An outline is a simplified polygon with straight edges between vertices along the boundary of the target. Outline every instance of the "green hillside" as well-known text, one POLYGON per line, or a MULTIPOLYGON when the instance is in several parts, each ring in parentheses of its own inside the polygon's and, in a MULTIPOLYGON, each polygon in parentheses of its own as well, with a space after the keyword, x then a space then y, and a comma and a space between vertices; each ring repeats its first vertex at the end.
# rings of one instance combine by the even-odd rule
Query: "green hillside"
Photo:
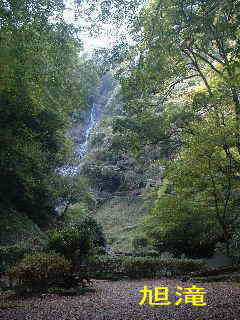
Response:
POLYGON ((136 229, 139 224, 140 219, 146 214, 146 210, 144 207, 144 203, 141 196, 132 197, 130 196, 120 196, 115 195, 112 199, 106 201, 96 212, 96 218, 102 225, 108 241, 108 243, 114 251, 130 252, 133 250, 131 240, 136 234, 136 229))

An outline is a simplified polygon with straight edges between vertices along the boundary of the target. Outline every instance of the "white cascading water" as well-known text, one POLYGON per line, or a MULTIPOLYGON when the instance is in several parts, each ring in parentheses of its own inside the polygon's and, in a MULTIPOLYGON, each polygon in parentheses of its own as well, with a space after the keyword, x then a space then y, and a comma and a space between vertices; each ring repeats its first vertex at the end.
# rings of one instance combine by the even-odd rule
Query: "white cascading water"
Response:
MULTIPOLYGON (((112 90, 113 89, 112 85, 107 82, 106 77, 105 78, 103 77, 101 81, 99 86, 100 88, 99 90, 98 103, 93 103, 90 114, 89 120, 84 135, 84 141, 81 145, 76 146, 74 152, 76 159, 81 160, 84 158, 88 151, 89 143, 89 139, 92 131, 96 126, 97 123, 99 119, 99 116, 102 112, 104 107, 107 102, 108 101, 105 101, 107 96, 112 90)), ((60 174, 64 175, 65 176, 73 176, 78 175, 81 169, 81 164, 78 165, 74 166, 71 165, 67 166, 67 165, 59 170, 60 174)))
POLYGON ((90 118, 85 134, 85 140, 83 144, 82 144, 77 148, 76 148, 75 152, 78 158, 81 159, 84 157, 87 151, 89 142, 89 139, 91 132, 94 128, 96 124, 97 118, 97 104, 95 103, 94 102, 91 111, 90 118))
MULTIPOLYGON (((90 117, 84 136, 84 142, 77 147, 74 152, 77 159, 81 160, 82 159, 83 159, 86 154, 88 149, 89 139, 91 132, 94 128, 96 126, 97 118, 97 106, 99 106, 95 103, 94 102, 91 110, 90 117)), ((60 169, 59 173, 64 176, 74 176, 79 173, 79 172, 81 168, 81 163, 80 165, 74 166, 66 166, 60 169)))
MULTIPOLYGON (((81 165, 81 160, 85 157, 88 151, 89 147, 90 138, 91 134, 97 123, 102 113, 103 109, 107 102, 106 98, 108 94, 112 91, 113 87, 107 83, 103 83, 107 80, 103 78, 100 83, 99 90, 98 103, 93 103, 89 117, 89 120, 84 133, 84 138, 82 143, 74 148, 74 152, 76 163, 75 165, 72 163, 67 164, 63 167, 62 167, 57 170, 57 174, 64 176, 68 176, 73 178, 80 174, 82 163, 81 165)), ((61 212, 61 207, 64 206, 64 202, 62 201, 56 206, 55 210, 61 212)))

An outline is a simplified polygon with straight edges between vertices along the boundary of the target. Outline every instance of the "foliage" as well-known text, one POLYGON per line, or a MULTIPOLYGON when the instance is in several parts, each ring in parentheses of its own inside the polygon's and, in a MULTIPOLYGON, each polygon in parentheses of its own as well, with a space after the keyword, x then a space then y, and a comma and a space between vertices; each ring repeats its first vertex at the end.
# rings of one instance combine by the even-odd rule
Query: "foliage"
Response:
POLYGON ((23 290, 35 292, 44 291, 53 283, 63 278, 67 278, 71 271, 71 263, 58 253, 54 252, 50 252, 48 253, 37 253, 25 256, 20 263, 10 269, 9 274, 10 278, 16 281, 18 290, 23 290))
POLYGON ((11 205, 1 204, 0 207, 0 214, 1 218, 0 223, 0 246, 11 246, 16 244, 28 249, 32 249, 38 247, 42 247, 46 239, 45 233, 41 230, 39 228, 36 224, 23 213, 16 210, 11 205))
POLYGON ((106 247, 106 243, 105 234, 104 236, 102 225, 96 221, 93 217, 89 215, 90 216, 86 216, 81 220, 80 224, 82 229, 86 232, 92 235, 94 248, 95 247, 106 247))
MULTIPOLYGON (((234 2, 225 6, 213 1, 211 5, 204 2, 195 6, 192 0, 187 3, 172 1, 164 1, 160 3, 153 1, 142 13, 138 30, 141 35, 139 45, 142 49, 140 59, 123 80, 123 93, 125 97, 125 108, 130 116, 126 125, 123 120, 124 131, 129 130, 129 123, 135 123, 131 127, 138 139, 142 138, 139 125, 145 117, 152 124, 154 115, 160 115, 162 132, 155 129, 156 137, 151 133, 147 139, 154 141, 158 139, 165 143, 171 143, 173 150, 167 158, 169 161, 161 161, 166 168, 165 175, 169 182, 170 192, 160 192, 145 224, 148 234, 159 250, 170 249, 176 254, 184 253, 191 257, 213 254, 214 245, 218 240, 223 241, 228 245, 238 218, 238 210, 239 134, 239 107, 237 82, 239 62, 235 54, 238 50, 237 40, 238 28, 234 22, 237 16, 233 9, 238 5, 234 2), (200 77, 202 82, 190 83, 189 79, 200 77), (208 244, 204 242, 205 237, 212 239, 208 244), (230 44, 234 40, 234 49, 230 44), (141 98, 137 93, 142 92, 141 98), (230 71, 232 63, 234 67, 230 71)), ((146 132, 152 133, 146 124, 146 132)))
POLYGON ((148 241, 147 237, 146 237, 143 235, 138 235, 134 237, 132 241, 132 245, 134 249, 142 249, 147 247, 148 245, 148 241))
POLYGON ((240 250, 239 252, 240 246, 240 234, 239 227, 238 225, 236 226, 231 239, 230 240, 229 246, 230 251, 230 255, 233 259, 233 262, 237 264, 239 264, 240 262, 240 250))
POLYGON ((84 162, 82 169, 82 173, 89 178, 91 185, 94 187, 98 186, 98 189, 105 191, 112 192, 110 191, 115 191, 119 188, 121 181, 120 173, 118 167, 116 166, 117 158, 121 158, 118 156, 116 154, 107 150, 99 149, 95 149, 89 154, 87 159, 84 162))
POLYGON ((102 256, 97 255, 99 256, 93 256, 89 261, 88 270, 92 272, 110 273, 119 272, 121 271, 122 259, 121 257, 110 256, 106 255, 100 255, 102 256))
POLYGON ((7 269, 8 267, 13 265, 23 258, 24 254, 26 254, 27 250, 24 248, 18 245, 14 245, 10 246, 1 246, 0 249, 0 270, 3 271, 7 269))
MULTIPOLYGON (((87 173, 100 185, 101 191, 110 180, 107 191, 133 190, 137 187, 147 187, 147 180, 143 173, 150 164, 157 160, 156 169, 165 168, 166 185, 149 192, 150 212, 143 224, 143 228, 150 240, 160 251, 169 249, 177 255, 184 253, 190 257, 209 256, 213 253, 215 243, 222 240, 226 243, 228 250, 238 224, 240 147, 239 130, 240 122, 239 83, 239 1, 202 1, 154 0, 147 3, 132 3, 135 13, 129 19, 132 28, 130 33, 135 41, 126 47, 119 40, 119 47, 113 48, 114 56, 112 62, 120 76, 122 104, 122 113, 113 119, 111 131, 106 132, 101 131, 95 140, 96 153, 85 166, 87 173), (142 163, 142 173, 139 181, 140 171, 120 168, 119 163, 128 157, 130 153, 142 163), (110 151, 127 157, 117 159, 110 151), (153 149, 157 150, 153 159, 148 155, 153 149)), ((116 21, 119 14, 129 7, 124 0, 118 8, 115 1, 110 1, 97 8, 90 6, 100 21, 116 21)))
POLYGON ((84 160, 81 173, 88 178, 92 187, 100 191, 112 193, 138 189, 144 187, 147 183, 149 172, 149 163, 151 163, 151 159, 155 157, 153 150, 157 151, 156 146, 150 146, 146 145, 141 151, 142 158, 139 157, 138 161, 136 160, 132 150, 133 145, 132 144, 131 138, 123 133, 114 131, 114 123, 115 119, 113 116, 113 120, 109 122, 101 122, 91 137, 91 149, 84 160))
POLYGON ((46 236, 44 237, 43 238, 41 234, 31 238, 26 239, 28 240, 23 240, 14 245, 8 245, 0 246, 0 270, 2 271, 6 271, 12 266, 19 262, 26 254, 31 254, 36 252, 40 252, 44 250, 46 243, 46 236))
POLYGON ((90 202, 90 196, 88 196, 88 189, 87 191, 88 184, 87 180, 83 177, 78 175, 64 175, 56 178, 54 182, 55 189, 54 190, 54 197, 62 209, 61 216, 64 218, 70 205, 72 205, 80 201, 87 200, 90 202))
POLYGON ((43 0, 38 2, 29 0, 27 1, 9 1, 1 4, 0 11, 1 29, 0 60, 1 64, 0 71, 0 123, 0 155, 1 159, 0 166, 0 195, 7 207, 10 204, 20 212, 24 212, 40 226, 46 225, 52 218, 54 213, 54 208, 58 201, 55 192, 56 172, 66 161, 71 150, 71 143, 67 133, 71 120, 72 114, 80 111, 87 107, 87 95, 91 87, 97 80, 96 74, 92 67, 91 62, 87 62, 79 58, 79 52, 82 43, 77 40, 74 27, 65 23, 63 19, 64 5, 62 0, 43 0))
POLYGON ((63 255, 68 259, 72 261, 74 267, 80 266, 82 259, 88 257, 92 251, 93 248, 104 247, 106 246, 106 240, 104 235, 102 229, 101 225, 97 223, 95 219, 90 216, 86 216, 78 221, 73 222, 68 224, 61 229, 48 232, 49 238, 47 249, 49 250, 53 250, 63 255))
POLYGON ((149 214, 145 219, 143 228, 150 241, 159 252, 169 251, 178 256, 184 253, 187 257, 194 258, 201 258, 213 255, 214 245, 221 237, 221 231, 217 224, 216 220, 210 215, 205 205, 201 206, 199 202, 194 199, 185 199, 183 194, 180 198, 178 195, 165 195, 156 201, 155 207, 151 210, 149 214))
MULTIPOLYGON (((218 240, 223 241, 228 244, 238 219, 238 197, 239 191, 237 178, 239 167, 239 158, 236 139, 237 133, 232 113, 227 106, 215 99, 207 99, 203 94, 201 100, 198 100, 198 107, 204 108, 214 101, 216 109, 210 110, 201 119, 190 122, 182 134, 184 145, 174 160, 167 163, 165 173, 172 190, 169 195, 160 193, 157 201, 148 221, 148 225, 149 231, 155 239, 179 241, 180 248, 184 239, 194 244, 194 239, 198 239, 198 247, 205 246, 204 239, 210 237, 210 254, 212 244, 218 240), (159 226, 155 225, 158 220, 160 222, 159 226), (203 104, 203 96, 205 101, 203 104)), ((196 99, 192 106, 196 107, 196 99)))
POLYGON ((137 278, 159 276, 167 276, 187 274, 190 272, 195 271, 201 270, 204 266, 204 262, 200 260, 180 259, 164 259, 148 257, 128 257, 123 259, 122 269, 129 277, 133 278, 137 278))
POLYGON ((63 255, 67 258, 74 262, 81 257, 89 252, 92 247, 92 240, 91 235, 86 233, 86 231, 82 229, 75 225, 76 226, 70 226, 58 231, 59 230, 52 231, 48 233, 49 235, 48 250, 53 250, 63 255))
POLYGON ((88 214, 88 209, 86 206, 86 204, 81 201, 81 202, 70 206, 65 214, 61 217, 62 223, 63 225, 67 225, 78 222, 80 220, 85 216, 88 214))
POLYGON ((90 272, 100 272, 121 273, 131 278, 137 278, 150 277, 172 275, 188 274, 189 272, 196 271, 200 270, 204 268, 204 263, 202 260, 180 259, 162 259, 158 257, 128 257, 124 256, 116 257, 103 256, 99 257, 95 257, 90 260, 89 267, 90 272))

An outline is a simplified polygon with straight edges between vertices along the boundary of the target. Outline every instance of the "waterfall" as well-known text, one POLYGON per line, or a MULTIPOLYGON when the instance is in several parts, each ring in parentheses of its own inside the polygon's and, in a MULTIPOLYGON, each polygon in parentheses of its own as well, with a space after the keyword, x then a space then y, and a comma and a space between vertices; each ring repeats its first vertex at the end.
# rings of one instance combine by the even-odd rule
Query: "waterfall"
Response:
MULTIPOLYGON (((93 106, 92 106, 90 115, 86 130, 84 136, 84 142, 75 148, 74 153, 76 158, 80 160, 83 159, 87 152, 88 148, 90 134, 96 125, 97 119, 97 112, 98 104, 94 103, 93 102, 93 106)), ((74 166, 68 165, 70 166, 65 166, 59 170, 60 174, 66 176, 74 176, 79 173, 79 172, 81 168, 81 163, 80 165, 74 166)))
MULTIPOLYGON (((72 181, 72 186, 69 187, 74 189, 74 181, 77 176, 80 175, 82 165, 82 161, 88 152, 89 148, 90 137, 93 130, 96 126, 97 122, 101 119, 104 109, 108 102, 109 94, 113 91, 114 87, 114 83, 111 74, 107 74, 103 76, 98 86, 94 89, 93 94, 93 100, 92 107, 89 113, 88 120, 84 117, 84 123, 79 122, 76 126, 80 126, 80 131, 78 127, 75 131, 73 130, 71 134, 78 141, 73 150, 73 154, 74 158, 70 157, 69 162, 64 165, 56 170, 56 174, 63 176, 69 177, 69 181, 72 181), (81 143, 78 142, 81 141, 81 143)), ((66 206, 69 200, 63 199, 59 199, 59 203, 55 207, 56 212, 61 215, 62 208, 66 206)))
MULTIPOLYGON (((88 121, 84 131, 83 142, 74 148, 73 152, 76 160, 81 160, 84 158, 88 151, 90 135, 91 135, 93 129, 95 128, 96 124, 100 117, 107 103, 109 93, 114 89, 113 80, 111 74, 106 74, 101 80, 95 90, 95 102, 93 102, 88 121)), ((74 176, 80 173, 81 167, 81 163, 77 165, 66 165, 58 170, 58 174, 66 176, 74 176)))
POLYGON ((84 157, 87 151, 89 142, 89 139, 91 132, 94 128, 96 124, 97 118, 97 105, 98 104, 94 103, 93 104, 91 111, 89 122, 85 133, 85 141, 80 145, 76 148, 75 153, 78 158, 81 159, 84 157))

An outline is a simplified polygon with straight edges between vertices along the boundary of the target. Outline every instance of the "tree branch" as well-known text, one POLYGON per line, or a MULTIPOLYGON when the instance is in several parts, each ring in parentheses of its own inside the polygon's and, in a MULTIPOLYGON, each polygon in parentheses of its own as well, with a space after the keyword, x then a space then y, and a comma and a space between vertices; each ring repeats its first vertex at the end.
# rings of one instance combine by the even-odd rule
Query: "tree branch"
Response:
POLYGON ((190 52, 194 55, 195 55, 202 60, 208 64, 212 69, 213 70, 221 76, 222 76, 222 72, 215 68, 213 64, 206 58, 199 53, 196 52, 189 48, 186 49, 190 51, 188 52, 190 52))
POLYGON ((200 77, 200 75, 198 74, 193 74, 195 75, 187 76, 176 81, 171 84, 170 85, 167 90, 165 94, 164 92, 164 96, 162 100, 161 99, 161 103, 164 103, 166 100, 169 94, 174 88, 177 84, 182 82, 188 79, 194 78, 196 77, 200 77))
POLYGON ((191 54, 194 56, 190 56, 192 55, 186 50, 183 50, 183 54, 184 53, 188 56, 196 70, 199 74, 204 82, 205 86, 206 86, 210 96, 213 96, 213 94, 206 78, 202 72, 199 66, 196 58, 194 53, 191 54))
POLYGON ((202 51, 205 55, 210 57, 211 59, 215 60, 220 63, 220 64, 224 66, 225 64, 224 62, 217 57, 209 53, 209 52, 199 48, 199 47, 194 44, 195 48, 199 51, 202 51))

